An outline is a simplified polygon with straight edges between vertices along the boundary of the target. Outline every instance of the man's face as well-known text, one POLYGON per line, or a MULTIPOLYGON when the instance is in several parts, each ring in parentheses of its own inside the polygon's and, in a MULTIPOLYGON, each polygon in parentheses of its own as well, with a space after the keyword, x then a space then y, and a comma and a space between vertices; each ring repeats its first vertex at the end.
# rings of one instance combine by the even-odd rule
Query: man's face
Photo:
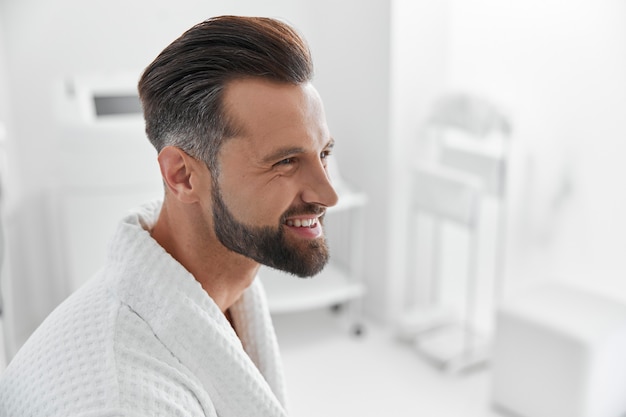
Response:
POLYGON ((321 222, 326 208, 336 204, 337 196, 329 180, 326 169, 326 160, 333 145, 326 123, 321 101, 316 91, 310 84, 296 85, 274 83, 258 79, 232 81, 227 87, 224 99, 226 111, 233 122, 240 130, 240 134, 224 143, 219 154, 219 175, 213 180, 212 197, 214 230, 220 242, 230 249, 263 264, 303 277, 315 275, 322 270, 329 256, 321 222))

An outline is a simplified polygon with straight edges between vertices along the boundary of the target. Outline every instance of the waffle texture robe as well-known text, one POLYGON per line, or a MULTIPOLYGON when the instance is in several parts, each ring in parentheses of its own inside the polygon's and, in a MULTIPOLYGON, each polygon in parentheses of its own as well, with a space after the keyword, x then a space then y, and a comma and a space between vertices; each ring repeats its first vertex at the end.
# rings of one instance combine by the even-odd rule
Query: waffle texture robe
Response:
POLYGON ((282 369, 275 335, 261 284, 257 278, 230 310, 236 332, 215 303, 187 270, 167 253, 150 235, 149 231, 158 216, 160 203, 151 203, 125 218, 121 223, 112 242, 106 264, 92 279, 60 305, 31 336, 0 377, 0 417, 105 417, 121 416, 144 417, 164 416, 277 417, 286 415, 282 369))

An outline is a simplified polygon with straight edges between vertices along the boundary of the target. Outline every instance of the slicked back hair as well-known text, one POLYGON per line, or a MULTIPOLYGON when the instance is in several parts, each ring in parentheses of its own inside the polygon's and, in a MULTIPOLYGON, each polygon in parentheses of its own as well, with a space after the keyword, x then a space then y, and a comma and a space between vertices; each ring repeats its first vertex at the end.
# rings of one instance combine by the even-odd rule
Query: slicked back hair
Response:
POLYGON ((218 172, 217 155, 223 141, 237 134, 237 126, 229 117, 223 105, 223 94, 228 81, 253 77, 259 77, 278 82, 298 84, 310 81, 313 75, 313 66, 310 51, 305 41, 292 27, 276 19, 255 17, 222 16, 209 19, 192 27, 164 49, 145 70, 138 84, 139 93, 143 108, 147 136, 159 153, 164 146, 176 146, 195 158, 204 161, 213 172, 218 172))

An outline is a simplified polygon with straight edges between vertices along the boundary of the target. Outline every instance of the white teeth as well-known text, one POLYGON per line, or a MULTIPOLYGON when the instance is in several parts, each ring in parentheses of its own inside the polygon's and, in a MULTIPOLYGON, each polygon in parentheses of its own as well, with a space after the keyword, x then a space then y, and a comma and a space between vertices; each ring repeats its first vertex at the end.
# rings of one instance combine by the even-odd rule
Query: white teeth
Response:
POLYGON ((312 227, 316 225, 317 224, 317 220, 318 219, 315 218, 311 219, 301 219, 287 220, 286 224, 289 226, 294 227, 312 227))

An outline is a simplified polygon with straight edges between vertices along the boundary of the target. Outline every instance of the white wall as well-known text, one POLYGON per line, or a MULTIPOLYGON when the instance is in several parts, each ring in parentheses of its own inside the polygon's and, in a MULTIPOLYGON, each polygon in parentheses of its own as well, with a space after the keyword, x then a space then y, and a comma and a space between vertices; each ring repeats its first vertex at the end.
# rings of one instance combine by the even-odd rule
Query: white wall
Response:
POLYGON ((0 370, 4 369, 7 359, 7 347, 8 339, 4 333, 11 333, 10 324, 8 328, 6 327, 10 320, 6 313, 11 309, 6 307, 10 300, 4 295, 11 291, 9 288, 10 281, 8 276, 9 272, 7 261, 7 242, 5 238, 5 225, 7 221, 6 211, 10 205, 8 200, 11 196, 6 188, 8 182, 9 168, 9 158, 10 146, 13 142, 9 143, 9 94, 6 74, 4 44, 4 28, 0 20, 0 294, 2 298, 1 302, 3 311, 0 317, 0 370))
POLYGON ((561 279, 615 294, 626 294, 623 277, 626 272, 626 259, 623 255, 626 244, 626 188, 619 183, 626 177, 626 166, 623 162, 626 149, 626 3, 622 1, 554 0, 502 2, 495 0, 452 0, 450 20, 450 49, 448 59, 448 81, 450 88, 477 92, 505 105, 513 117, 518 181, 513 192, 512 234, 508 286, 514 288, 534 280, 561 279))
POLYGON ((391 72, 390 99, 389 113, 390 117, 390 131, 389 135, 390 151, 389 215, 388 228, 389 239, 388 252, 389 261, 385 280, 387 295, 386 318, 396 320, 411 297, 407 293, 408 285, 407 280, 416 279, 407 268, 407 257, 413 258, 416 254, 407 254, 406 247, 411 231, 407 230, 409 195, 409 167, 418 157, 421 128, 434 100, 445 91, 446 83, 449 23, 449 1, 428 1, 396 0, 392 3, 391 50, 390 58, 391 72))
MULTIPOLYGON (((433 99, 444 92, 467 92, 489 99, 510 115, 513 125, 512 158, 505 269, 504 295, 513 295, 538 282, 557 279, 626 299, 626 259, 623 255, 626 244, 626 189, 619 182, 626 177, 626 165, 622 162, 626 147, 626 5, 624 1, 555 0, 542 1, 452 0, 441 2, 394 0, 392 11, 390 118, 391 161, 389 262, 387 277, 389 317, 398 317, 409 291, 429 277, 407 275, 407 257, 424 255, 406 254, 407 230, 407 161, 417 158, 416 145, 420 137, 420 126, 433 99), (408 286, 407 279, 419 281, 408 286)), ((444 268, 461 261, 455 256, 444 268)), ((491 308, 490 302, 485 306, 482 298, 479 309, 491 308)))
MULTIPOLYGON (((59 166, 57 136, 61 134, 60 122, 54 112, 55 94, 62 82, 75 76, 140 71, 172 40, 193 24, 213 15, 226 14, 263 15, 286 19, 300 29, 311 44, 316 66, 315 82, 325 102, 330 126, 337 141, 337 156, 345 177, 372 196, 367 213, 367 279, 373 289, 369 294, 369 305, 384 302, 384 279, 386 264, 386 223, 388 207, 384 198, 388 182, 388 103, 389 3, 384 0, 369 1, 366 5, 353 0, 344 2, 275 0, 261 3, 253 0, 234 2, 187 0, 173 4, 164 0, 127 2, 119 0, 96 1, 87 3, 76 0, 22 0, 0 2, 0 16, 6 36, 7 82, 14 92, 11 102, 16 149, 14 160, 19 171, 10 187, 21 192, 16 204, 16 217, 10 234, 14 257, 13 274, 21 285, 14 289, 15 313, 20 319, 16 337, 18 346, 54 306, 67 295, 68 289, 64 275, 67 271, 60 245, 62 231, 54 204, 58 178, 62 170, 59 166)), ((371 306, 370 311, 381 312, 380 308, 371 306)))

